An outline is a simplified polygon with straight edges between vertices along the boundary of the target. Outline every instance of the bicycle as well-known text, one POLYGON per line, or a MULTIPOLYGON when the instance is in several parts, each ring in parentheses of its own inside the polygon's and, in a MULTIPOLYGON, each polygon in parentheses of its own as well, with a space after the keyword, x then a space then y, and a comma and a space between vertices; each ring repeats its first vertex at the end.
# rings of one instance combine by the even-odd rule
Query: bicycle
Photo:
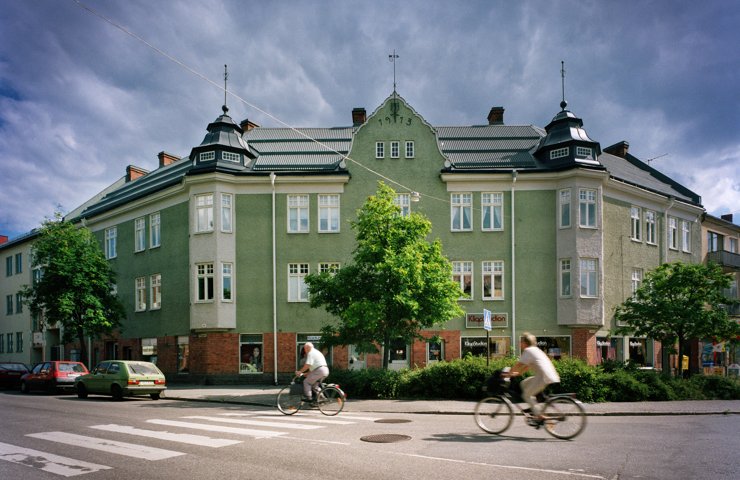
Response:
POLYGON ((581 433, 586 425, 586 417, 583 405, 576 397, 574 393, 567 393, 548 395, 543 395, 542 419, 538 419, 530 412, 512 401, 512 397, 508 390, 508 383, 500 384, 501 392, 483 399, 476 404, 474 415, 477 424, 483 431, 493 434, 503 434, 511 425, 515 415, 514 406, 525 416, 527 424, 538 429, 544 426, 546 431, 553 436, 560 439, 572 439, 581 433))
POLYGON ((302 382, 296 382, 302 375, 293 377, 289 385, 280 390, 277 396, 277 407, 279 411, 286 415, 292 415, 296 413, 307 405, 312 406, 316 406, 322 414, 329 416, 334 416, 341 412, 344 406, 346 399, 346 395, 341 389, 339 385, 331 383, 319 382, 318 391, 313 391, 316 397, 315 401, 308 402, 303 400, 303 387, 302 382))

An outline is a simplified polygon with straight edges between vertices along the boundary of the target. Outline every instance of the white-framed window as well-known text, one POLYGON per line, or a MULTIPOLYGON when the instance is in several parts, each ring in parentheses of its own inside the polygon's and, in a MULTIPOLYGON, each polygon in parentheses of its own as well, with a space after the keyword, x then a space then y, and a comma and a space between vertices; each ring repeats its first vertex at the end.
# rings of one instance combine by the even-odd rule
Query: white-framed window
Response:
POLYGON ((16 352, 18 353, 23 352, 23 332, 17 332, 16 335, 16 352))
POLYGON ((308 302, 308 288, 304 278, 309 274, 309 263, 290 263, 288 266, 288 302, 308 302))
POLYGON ((678 249, 678 220, 674 217, 668 217, 668 244, 669 248, 674 250, 678 249))
POLYGON ((384 142, 376 142, 376 158, 381 159, 385 157, 384 149, 385 145, 384 142))
POLYGON ((294 195, 288 195, 287 199, 288 217, 288 233, 305 233, 309 232, 309 195, 305 194, 298 194, 294 195))
POLYGON ((161 302, 162 298, 161 293, 161 274, 154 274, 150 276, 150 299, 151 309, 161 309, 161 302))
POLYGON ((319 269, 319 273, 329 273, 333 275, 338 271, 340 267, 340 263, 336 262, 322 262, 318 264, 319 269))
POLYGON ((393 158, 399 158, 400 156, 400 142, 398 141, 391 141, 390 144, 390 157, 393 158))
POLYGON ((721 246, 723 236, 720 236, 717 232, 707 231, 707 252, 716 252, 720 250, 722 245, 721 246))
POLYGON ((16 293, 15 299, 16 301, 15 309, 15 313, 22 313, 23 309, 23 294, 21 293, 16 293))
POLYGON ((196 298, 196 302, 206 302, 213 301, 214 297, 214 263, 202 263, 200 264, 196 264, 196 283, 197 287, 196 298))
POLYGON ((233 199, 233 194, 223 193, 221 195, 221 231, 227 233, 232 232, 232 221, 233 199))
POLYGON ((207 152, 203 152, 199 154, 199 162, 210 161, 215 159, 215 153, 214 151, 211 151, 207 152))
POLYGON ((13 313, 13 296, 14 295, 10 294, 6 296, 6 314, 8 315, 12 315, 13 313))
POLYGON ((559 207, 559 228, 569 228, 571 225, 571 189, 563 189, 559 191, 558 199, 559 207))
POLYGON ((139 252, 145 250, 146 242, 146 233, 145 218, 141 217, 134 220, 135 240, 135 252, 139 252))
POLYGON ((468 231, 472 230, 472 193, 451 193, 451 231, 468 231))
POLYGON ((583 297, 594 297, 598 296, 598 263, 597 259, 580 259, 580 295, 583 297))
POLYGON ((223 151, 222 154, 222 159, 226 161, 237 163, 241 162, 240 161, 240 155, 236 153, 223 151))
POLYGON ((689 222, 683 219, 681 223, 682 231, 682 247, 683 251, 688 253, 691 252, 691 226, 689 222))
POLYGON ((150 248, 160 247, 161 243, 161 223, 160 212, 156 212, 151 214, 149 218, 150 222, 150 248))
POLYGON ((402 217, 408 217, 410 214, 410 194, 406 193, 400 193, 395 196, 394 204, 401 209, 400 213, 402 217))
POLYGON ((656 244, 656 212, 649 210, 645 210, 645 239, 648 244, 656 244))
POLYGON ((592 189, 579 189, 579 223, 580 227, 592 228, 596 228, 597 224, 597 213, 596 190, 592 189))
POLYGON ((631 276, 631 292, 633 296, 640 286, 642 282, 643 276, 643 270, 639 268, 633 268, 631 276))
POLYGON ((561 259, 559 268, 560 272, 560 286, 560 297, 571 297, 572 293, 572 276, 571 274, 572 270, 571 259, 561 259))
POLYGON ((4 334, 0 334, 0 353, 4 353, 5 349, 5 339, 4 334))
POLYGON ((409 159, 415 157, 415 145, 414 141, 406 141, 405 144, 405 157, 409 159))
POLYGON ((576 146, 576 156, 580 157, 591 158, 592 158, 593 152, 594 151, 590 148, 581 146, 576 146))
POLYGON ((221 263, 222 277, 221 301, 231 302, 233 299, 233 263, 221 263))
POLYGON ((136 277, 135 280, 135 311, 145 311, 147 307, 146 298, 146 277, 136 277))
POLYGON ((499 192, 485 192, 481 194, 481 227, 483 231, 498 231, 503 230, 503 193, 499 192))
POLYGON ((111 227, 106 229, 105 230, 105 255, 107 259, 117 258, 117 227, 111 227))
POLYGON ((464 295, 461 299, 469 300, 473 300, 473 286, 472 282, 473 278, 473 261, 452 261, 452 280, 459 284, 461 290, 463 291, 464 295))
POLYGON ((569 155, 569 147, 565 147, 563 148, 555 149, 550 152, 550 159, 556 159, 566 157, 569 155))
POLYGON ((630 235, 632 240, 638 241, 642 241, 642 220, 641 209, 640 207, 632 206, 630 210, 631 224, 631 231, 630 235))
POLYGON ((734 238, 730 237, 732 238, 728 238, 729 242, 728 251, 732 253, 738 253, 738 238, 734 238))
POLYGON ((482 296, 483 300, 504 300, 504 261, 482 261, 482 296))
POLYGON ((339 194, 320 194, 318 197, 319 223, 318 230, 320 232, 340 232, 340 198, 339 194))
POLYGON ((239 339, 240 368, 239 373, 242 374, 259 373, 263 371, 264 362, 263 359, 263 337, 259 334, 240 334, 239 339))
POLYGON ((214 227, 214 196, 211 192, 210 194, 195 195, 196 211, 196 233, 213 231, 214 227))

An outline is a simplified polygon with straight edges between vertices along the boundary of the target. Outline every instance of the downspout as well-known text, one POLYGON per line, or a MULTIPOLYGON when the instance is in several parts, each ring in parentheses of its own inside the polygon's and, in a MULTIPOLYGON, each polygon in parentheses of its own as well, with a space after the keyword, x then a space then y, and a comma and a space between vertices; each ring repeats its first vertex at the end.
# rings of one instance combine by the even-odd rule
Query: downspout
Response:
POLYGON ((671 209, 675 203, 675 199, 673 196, 669 196, 669 203, 667 207, 664 211, 663 251, 663 257, 661 263, 667 263, 668 247, 669 239, 667 235, 670 227, 669 224, 668 214, 671 209))
POLYGON ((274 372, 274 384, 278 386, 278 349, 277 333, 276 288, 276 215, 275 204, 276 200, 275 183, 276 176, 274 172, 270 172, 271 187, 272 213, 272 280, 273 326, 273 356, 274 364, 273 368, 274 372))
POLYGON ((514 168, 512 172, 511 203, 511 272, 512 286, 511 284, 512 295, 512 349, 516 354, 518 343, 516 340, 516 279, 515 256, 515 247, 516 243, 515 228, 515 186, 517 178, 517 172, 514 168))

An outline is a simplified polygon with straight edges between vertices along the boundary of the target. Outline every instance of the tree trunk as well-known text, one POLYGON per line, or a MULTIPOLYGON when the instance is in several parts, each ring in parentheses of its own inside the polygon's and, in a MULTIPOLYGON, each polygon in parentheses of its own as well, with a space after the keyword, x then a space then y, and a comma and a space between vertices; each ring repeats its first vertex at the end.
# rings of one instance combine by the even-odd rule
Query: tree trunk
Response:
POLYGON ((88 370, 92 370, 92 365, 88 365, 87 344, 86 346, 84 332, 82 328, 77 328, 77 334, 78 340, 80 344, 80 361, 87 366, 88 370))
POLYGON ((390 351, 390 338, 386 337, 383 341, 383 359, 382 366, 384 370, 387 370, 389 365, 390 351))

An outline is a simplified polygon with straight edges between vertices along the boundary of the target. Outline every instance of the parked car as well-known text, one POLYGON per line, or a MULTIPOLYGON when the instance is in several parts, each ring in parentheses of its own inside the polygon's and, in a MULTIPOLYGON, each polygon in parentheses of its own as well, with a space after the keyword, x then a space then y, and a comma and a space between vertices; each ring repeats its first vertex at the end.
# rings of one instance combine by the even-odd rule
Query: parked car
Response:
POLYGON ((42 390, 52 393, 62 390, 74 390, 74 381, 78 377, 89 372, 83 363, 74 361, 49 361, 36 364, 30 372, 22 376, 20 386, 22 393, 28 393, 33 390, 42 390))
POLYGON ((20 385, 21 377, 30 371, 25 364, 18 362, 2 362, 0 365, 0 387, 7 388, 16 388, 20 385))
POLYGON ((152 362, 120 360, 101 361, 89 374, 78 377, 75 381, 75 387, 79 398, 87 398, 88 394, 110 395, 116 400, 120 400, 125 396, 148 395, 154 400, 158 400, 166 388, 166 382, 164 374, 152 362))

